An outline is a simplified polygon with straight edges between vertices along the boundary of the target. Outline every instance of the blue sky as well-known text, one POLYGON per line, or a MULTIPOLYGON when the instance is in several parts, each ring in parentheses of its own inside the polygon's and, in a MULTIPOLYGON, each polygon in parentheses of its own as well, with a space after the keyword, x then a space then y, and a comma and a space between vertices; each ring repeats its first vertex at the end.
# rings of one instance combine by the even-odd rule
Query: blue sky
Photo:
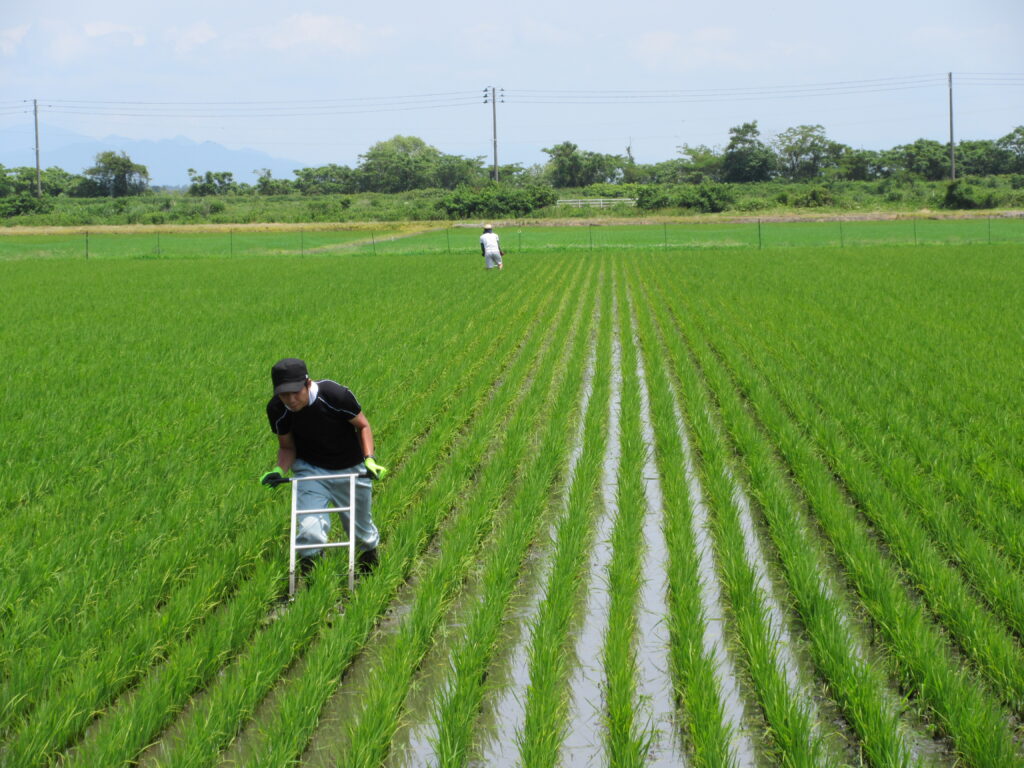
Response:
POLYGON ((173 3, 43 0, 30 3, 0 0, 0 149, 26 148, 25 165, 32 163, 31 99, 40 99, 44 149, 63 129, 98 138, 111 135, 150 140, 178 136, 259 150, 312 165, 334 162, 353 165, 370 144, 397 134, 418 136, 447 153, 491 158, 491 109, 480 98, 487 85, 506 89, 497 109, 499 161, 529 165, 547 160, 541 149, 568 140, 592 151, 622 153, 628 145, 641 163, 671 159, 681 144, 725 145, 730 127, 756 119, 765 138, 799 124, 822 124, 831 138, 853 146, 880 149, 922 138, 948 140, 946 72, 954 72, 955 139, 996 139, 1024 122, 1024 1, 978 0, 970 4, 948 0, 863 0, 859 3, 642 0, 610 4, 521 0, 514 4, 378 2, 183 0, 173 3))

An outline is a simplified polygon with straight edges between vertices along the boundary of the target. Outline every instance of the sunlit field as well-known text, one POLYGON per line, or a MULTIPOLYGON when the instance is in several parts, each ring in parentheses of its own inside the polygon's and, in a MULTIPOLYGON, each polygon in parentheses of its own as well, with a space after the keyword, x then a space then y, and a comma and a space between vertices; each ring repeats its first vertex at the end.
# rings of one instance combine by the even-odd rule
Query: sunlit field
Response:
POLYGON ((1024 355, 1024 220, 916 221, 500 228, 506 268, 485 271, 475 229, 165 233, 89 234, 57 235, 0 237, 0 346, 5 351, 0 467, 0 766, 547 766, 564 765, 1019 766, 1024 762, 1024 417, 1020 368, 1024 355), (374 489, 374 516, 382 535, 380 565, 349 590, 345 557, 333 549, 288 596, 288 495, 258 485, 277 453, 264 413, 275 359, 304 357, 314 378, 332 378, 352 388, 374 428, 378 460, 392 470, 374 489))

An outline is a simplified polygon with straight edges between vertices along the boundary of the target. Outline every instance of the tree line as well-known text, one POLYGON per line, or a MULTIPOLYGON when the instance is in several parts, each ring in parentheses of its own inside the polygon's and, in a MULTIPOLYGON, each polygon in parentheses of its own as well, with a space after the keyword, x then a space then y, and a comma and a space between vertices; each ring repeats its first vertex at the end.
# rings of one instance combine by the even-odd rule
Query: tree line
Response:
MULTIPOLYGON (((857 149, 828 138, 822 125, 799 125, 768 139, 762 137, 756 120, 729 129, 729 142, 723 147, 682 145, 673 159, 651 164, 637 163, 628 147, 622 155, 585 151, 569 140, 542 150, 549 157, 544 163, 527 167, 515 163, 498 167, 498 178, 511 187, 579 188, 597 184, 665 184, 742 183, 780 180, 797 182, 866 181, 885 179, 937 181, 950 177, 950 145, 925 138, 886 150, 857 149)), ((189 169, 188 196, 204 197, 227 195, 334 195, 366 192, 395 193, 421 189, 453 190, 486 185, 494 173, 483 158, 446 154, 417 137, 399 135, 371 146, 353 167, 335 164, 295 169, 293 179, 275 178, 268 169, 259 169, 255 184, 238 181, 231 172, 189 169)), ((94 165, 77 175, 53 166, 41 172, 42 196, 93 197, 122 197, 142 195, 151 191, 149 170, 122 152, 106 151, 96 156, 94 165)), ((1024 125, 998 139, 961 141, 954 146, 957 176, 992 176, 1024 173, 1024 125)), ((19 197, 29 209, 37 187, 34 167, 0 168, 0 197, 19 197)))

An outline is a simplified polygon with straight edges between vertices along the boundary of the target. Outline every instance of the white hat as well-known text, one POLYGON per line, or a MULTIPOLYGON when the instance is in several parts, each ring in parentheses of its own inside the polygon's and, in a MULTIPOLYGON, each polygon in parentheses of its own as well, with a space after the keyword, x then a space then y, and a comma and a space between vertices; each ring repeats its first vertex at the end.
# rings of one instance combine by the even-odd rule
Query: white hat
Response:
POLYGON ((494 227, 490 224, 485 224, 483 228, 485 231, 494 229, 492 228, 494 227))

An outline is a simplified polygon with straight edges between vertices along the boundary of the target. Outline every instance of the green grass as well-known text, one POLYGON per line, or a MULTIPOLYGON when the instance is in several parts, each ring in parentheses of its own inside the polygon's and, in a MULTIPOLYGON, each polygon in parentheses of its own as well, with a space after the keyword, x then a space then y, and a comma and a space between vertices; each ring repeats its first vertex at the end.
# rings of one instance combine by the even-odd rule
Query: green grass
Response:
POLYGON ((616 764, 643 763, 650 735, 636 684, 635 589, 643 575, 636 521, 644 508, 635 357, 643 355, 666 512, 670 670, 684 750, 696 766, 734 760, 714 660, 703 648, 704 622, 721 619, 741 661, 739 689, 751 697, 757 760, 775 763, 905 765, 912 733, 939 735, 964 765, 1022 765, 1013 725, 1024 706, 1021 595, 1024 582, 1024 435, 1019 391, 1024 273, 1014 220, 843 222, 841 249, 837 222, 762 223, 758 250, 756 222, 607 227, 524 227, 500 229, 508 255, 504 272, 482 270, 475 227, 414 234, 318 231, 235 232, 224 254, 224 232, 161 233, 160 259, 143 253, 156 233, 90 234, 95 256, 61 255, 58 236, 0 236, 0 274, 9 300, 0 304, 0 340, 7 366, 0 421, 0 765, 217 764, 233 741, 254 764, 285 765, 342 733, 322 730, 321 714, 357 660, 369 668, 351 725, 366 753, 345 752, 340 761, 378 765, 406 717, 437 715, 445 764, 463 764, 486 735, 484 719, 511 600, 545 521, 557 514, 548 575, 532 626, 520 758, 525 765, 554 765, 563 739, 588 557, 593 547, 615 328, 622 336, 623 458, 609 584, 613 619, 603 666, 608 753, 616 764), (374 514, 382 533, 382 565, 350 595, 334 563, 322 565, 286 610, 270 608, 285 583, 287 502, 256 483, 275 456, 264 412, 272 361, 295 353, 308 359, 313 374, 351 385, 374 427, 379 457, 393 472, 375 493, 374 514), (775 585, 826 722, 815 722, 781 673, 766 607, 745 553, 726 472, 749 489, 775 585), (675 411, 677 400, 690 432, 711 517, 726 604, 724 617, 704 617, 675 411), (423 712, 410 712, 407 692, 420 683, 419 664, 443 637, 452 640, 452 675, 423 712), (589 344, 595 347, 593 400, 584 418, 584 453, 572 479, 561 476, 589 344), (410 582, 416 609, 376 648, 374 628, 410 582), (457 616, 449 609, 468 587, 478 599, 457 616), (565 510, 551 510, 552 492, 565 484, 565 510), (833 730, 850 747, 833 751, 833 730))
MULTIPOLYGON (((666 222, 640 225, 582 223, 577 226, 545 226, 530 222, 508 222, 496 229, 507 254, 555 250, 656 249, 754 248, 759 249, 803 247, 855 248, 869 246, 946 244, 973 245, 1024 243, 1024 219, 979 217, 956 219, 909 218, 879 221, 775 221, 771 220, 666 222)), ((38 234, 0 234, 0 261, 32 259, 133 259, 232 258, 250 256, 369 255, 402 254, 479 256, 479 227, 441 223, 401 229, 389 224, 365 225, 351 229, 316 229, 314 224, 288 229, 268 225, 263 230, 222 225, 219 229, 178 227, 159 230, 127 226, 120 232, 105 229, 38 234)))

